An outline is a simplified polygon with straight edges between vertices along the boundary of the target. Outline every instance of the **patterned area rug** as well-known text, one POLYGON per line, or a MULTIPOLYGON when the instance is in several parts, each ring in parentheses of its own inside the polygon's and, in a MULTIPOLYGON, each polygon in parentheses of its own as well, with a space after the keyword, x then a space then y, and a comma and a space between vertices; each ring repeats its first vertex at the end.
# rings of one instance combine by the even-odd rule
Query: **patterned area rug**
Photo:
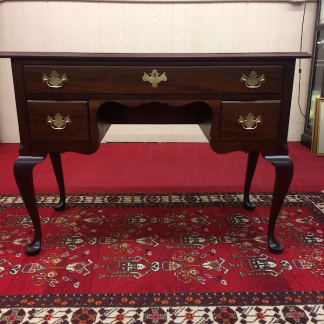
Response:
POLYGON ((77 194, 67 196, 68 208, 62 212, 56 212, 51 208, 59 199, 54 195, 39 195, 38 199, 43 231, 43 246, 39 255, 31 257, 25 255, 23 248, 32 238, 32 225, 19 195, 1 195, 0 201, 0 323, 78 323, 82 324, 99 323, 137 324, 214 323, 324 323, 324 193, 290 192, 277 222, 276 236, 286 247, 281 255, 273 255, 267 250, 266 233, 272 195, 266 193, 252 194, 252 200, 258 207, 253 211, 246 211, 242 206, 243 195, 238 193, 178 194, 77 194))

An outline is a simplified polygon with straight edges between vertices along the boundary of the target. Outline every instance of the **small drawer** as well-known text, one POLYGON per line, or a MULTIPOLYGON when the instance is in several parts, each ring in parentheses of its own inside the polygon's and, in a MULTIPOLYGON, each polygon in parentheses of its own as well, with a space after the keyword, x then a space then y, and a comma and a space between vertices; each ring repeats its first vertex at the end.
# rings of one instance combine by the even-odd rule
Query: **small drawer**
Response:
POLYGON ((53 94, 62 93, 103 94, 197 94, 205 93, 212 94, 226 93, 230 94, 273 93, 278 94, 282 92, 283 66, 167 66, 76 66, 24 65, 24 73, 26 93, 49 93, 53 94))
POLYGON ((29 122, 31 141, 34 142, 89 142, 88 106, 86 101, 27 101, 28 106, 29 122))
POLYGON ((276 141, 277 139, 278 126, 281 103, 280 101, 256 101, 252 102, 221 102, 220 141, 225 142, 239 142, 248 141, 252 142, 257 141, 276 141))

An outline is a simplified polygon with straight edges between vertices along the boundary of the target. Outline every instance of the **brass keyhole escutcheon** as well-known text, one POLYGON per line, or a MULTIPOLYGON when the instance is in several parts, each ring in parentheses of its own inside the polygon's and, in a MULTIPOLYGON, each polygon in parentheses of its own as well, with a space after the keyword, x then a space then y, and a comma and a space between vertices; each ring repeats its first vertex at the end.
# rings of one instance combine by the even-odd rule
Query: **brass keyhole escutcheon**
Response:
POLYGON ((151 83, 153 88, 157 88, 159 83, 162 81, 167 81, 167 79, 166 72, 164 72, 160 75, 156 69, 153 69, 149 76, 145 71, 142 79, 143 81, 147 81, 151 83))

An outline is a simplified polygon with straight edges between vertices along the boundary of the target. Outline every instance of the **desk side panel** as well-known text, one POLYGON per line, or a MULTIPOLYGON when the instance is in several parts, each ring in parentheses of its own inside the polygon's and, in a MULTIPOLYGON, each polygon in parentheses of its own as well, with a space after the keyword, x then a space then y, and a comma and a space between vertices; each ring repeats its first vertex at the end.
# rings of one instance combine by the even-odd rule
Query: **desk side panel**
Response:
POLYGON ((282 104, 279 118, 278 131, 278 145, 276 154, 281 155, 288 155, 288 147, 287 143, 289 123, 291 107, 292 96, 293 86, 295 67, 295 59, 292 59, 285 64, 283 83, 282 104))
POLYGON ((20 155, 31 155, 30 142, 30 135, 28 117, 27 104, 25 96, 25 89, 24 82, 23 67, 22 63, 18 60, 11 59, 12 68, 14 85, 17 111, 19 127, 20 137, 20 150, 19 148, 20 155))

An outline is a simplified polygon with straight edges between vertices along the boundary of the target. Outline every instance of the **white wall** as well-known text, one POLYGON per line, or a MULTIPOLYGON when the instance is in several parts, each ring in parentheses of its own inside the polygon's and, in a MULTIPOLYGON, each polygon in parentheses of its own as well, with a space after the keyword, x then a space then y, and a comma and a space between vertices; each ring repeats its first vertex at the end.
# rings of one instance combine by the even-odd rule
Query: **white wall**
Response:
MULTIPOLYGON (((74 2, 54 1, 48 2, 34 1, 0 2, 0 51, 98 52, 121 52, 182 53, 197 52, 286 52, 299 51, 301 27, 304 5, 299 3, 269 2, 162 3, 74 2)), ((115 128, 107 139, 114 141, 150 141, 154 140, 185 141, 199 141, 203 139, 194 127, 176 126, 172 125, 163 127, 123 126, 115 128)), ((19 142, 19 137, 10 63, 8 59, 0 59, 0 134, 1 142, 19 142)), ((298 74, 296 74, 288 140, 298 142, 303 131, 304 119, 300 113, 297 105, 298 83, 298 74)), ((316 2, 309 2, 306 9, 303 45, 303 51, 312 52, 316 9, 316 2)), ((308 88, 311 60, 302 60, 301 109, 306 110, 308 88)))

